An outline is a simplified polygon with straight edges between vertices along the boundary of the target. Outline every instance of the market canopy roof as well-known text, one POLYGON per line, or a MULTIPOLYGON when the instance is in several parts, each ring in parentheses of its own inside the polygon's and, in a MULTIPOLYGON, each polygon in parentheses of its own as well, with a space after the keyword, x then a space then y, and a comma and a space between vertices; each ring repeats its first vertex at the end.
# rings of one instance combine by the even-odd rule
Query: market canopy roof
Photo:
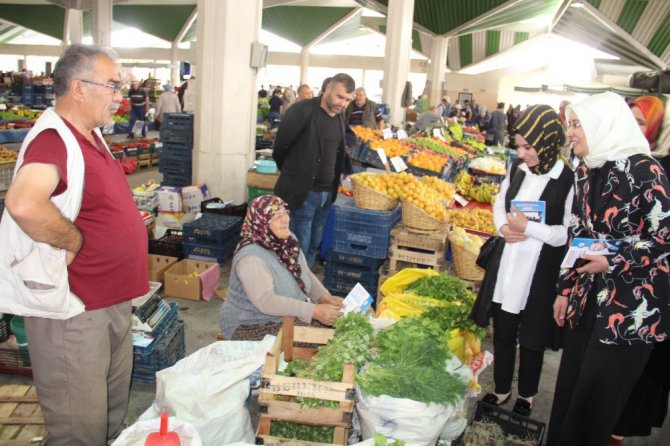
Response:
MULTIPOLYGON (((633 0, 415 0, 413 48, 430 58, 431 37, 450 37, 447 64, 450 69, 456 71, 504 51, 520 43, 542 34, 554 33, 609 53, 631 63, 655 69, 670 66, 670 1, 633 0)), ((386 33, 386 14, 389 0, 264 0, 262 28, 303 47, 356 37, 369 32, 386 33), (363 13, 371 10, 380 14, 375 17, 363 13)), ((65 8, 90 9, 91 0, 0 0, 0 44, 10 42, 30 30, 59 39, 63 36, 65 8)), ((115 0, 113 8, 114 28, 133 27, 170 42, 178 37, 196 8, 197 0, 115 0)), ((196 39, 197 18, 183 35, 182 42, 196 39)), ((84 35, 90 35, 90 11, 84 11, 84 35)))

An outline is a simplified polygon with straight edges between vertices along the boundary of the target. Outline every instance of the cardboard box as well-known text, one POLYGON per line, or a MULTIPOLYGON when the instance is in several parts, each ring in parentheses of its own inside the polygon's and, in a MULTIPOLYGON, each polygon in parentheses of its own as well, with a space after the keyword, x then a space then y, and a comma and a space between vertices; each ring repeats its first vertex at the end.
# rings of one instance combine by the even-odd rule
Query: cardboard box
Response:
POLYGON ((247 186, 249 186, 261 189, 266 189, 273 190, 276 183, 279 177, 279 173, 271 174, 258 173, 253 169, 248 170, 247 182, 247 186))
POLYGON ((202 295, 202 286, 199 274, 212 267, 219 268, 219 265, 215 262, 207 262, 198 260, 184 259, 170 267, 164 274, 164 292, 166 296, 196 300, 200 300, 202 295))
POLYGON ((177 187, 163 186, 156 190, 157 203, 159 212, 182 212, 183 202, 182 204, 181 188, 177 187))
POLYGON ((164 278, 164 273, 172 266, 178 262, 178 258, 169 256, 165 256, 153 254, 149 254, 148 259, 148 265, 149 281, 156 282, 163 282, 164 278))
POLYGON ((182 203, 182 208, 184 212, 188 213, 200 211, 202 201, 209 199, 209 194, 207 186, 203 184, 195 184, 197 185, 186 186, 181 189, 182 203))

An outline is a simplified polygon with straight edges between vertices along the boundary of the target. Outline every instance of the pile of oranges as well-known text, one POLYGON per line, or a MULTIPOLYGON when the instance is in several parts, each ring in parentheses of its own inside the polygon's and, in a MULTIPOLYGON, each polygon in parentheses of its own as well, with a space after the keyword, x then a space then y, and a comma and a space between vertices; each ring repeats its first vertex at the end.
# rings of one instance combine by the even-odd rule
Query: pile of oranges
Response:
POLYGON ((399 156, 403 156, 410 152, 411 148, 400 140, 394 138, 388 139, 383 139, 380 131, 360 126, 352 126, 351 128, 357 137, 362 139, 363 142, 368 142, 371 149, 375 150, 382 147, 388 158, 399 156))
POLYGON ((408 155, 407 163, 413 166, 428 170, 435 172, 441 172, 445 164, 449 161, 449 157, 447 155, 434 152, 431 150, 424 149, 408 155))

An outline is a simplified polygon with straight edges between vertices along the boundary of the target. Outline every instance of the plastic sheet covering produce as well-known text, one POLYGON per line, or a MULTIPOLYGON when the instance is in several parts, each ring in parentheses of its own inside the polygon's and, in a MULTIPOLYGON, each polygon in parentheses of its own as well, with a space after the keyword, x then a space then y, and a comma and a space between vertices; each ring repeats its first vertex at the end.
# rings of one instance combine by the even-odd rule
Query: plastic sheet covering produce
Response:
POLYGON ((219 446, 235 442, 254 443, 254 435, 248 410, 245 405, 250 389, 250 377, 264 362, 266 354, 271 348, 275 340, 275 336, 267 336, 261 341, 222 341, 214 343, 195 352, 178 362, 173 366, 157 373, 156 406, 193 425, 201 436, 203 446, 219 446))

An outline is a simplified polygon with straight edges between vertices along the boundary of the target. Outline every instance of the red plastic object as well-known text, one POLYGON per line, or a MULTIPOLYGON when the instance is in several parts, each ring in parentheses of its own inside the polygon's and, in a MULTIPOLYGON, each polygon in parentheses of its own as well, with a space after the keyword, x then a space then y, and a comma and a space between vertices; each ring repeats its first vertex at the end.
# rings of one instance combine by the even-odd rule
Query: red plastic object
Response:
POLYGON ((180 438, 176 432, 168 432, 168 413, 164 411, 161 415, 160 431, 149 434, 145 442, 145 446, 181 446, 180 438))

